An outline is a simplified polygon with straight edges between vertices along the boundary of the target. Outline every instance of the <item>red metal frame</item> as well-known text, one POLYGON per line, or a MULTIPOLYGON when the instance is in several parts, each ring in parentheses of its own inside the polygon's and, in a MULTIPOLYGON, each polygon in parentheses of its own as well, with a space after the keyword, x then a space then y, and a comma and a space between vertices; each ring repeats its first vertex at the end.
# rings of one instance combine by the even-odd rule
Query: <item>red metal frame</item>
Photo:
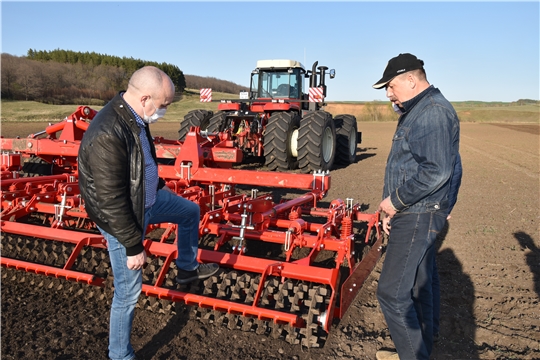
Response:
MULTIPOLYGON (((361 212, 360 205, 351 201, 333 200, 328 208, 317 207, 318 202, 326 196, 331 184, 330 173, 299 174, 228 169, 241 157, 237 149, 227 147, 228 136, 222 134, 214 137, 202 136, 197 128, 192 128, 183 143, 161 138, 156 138, 157 150, 175 160, 174 165, 158 165, 159 174, 178 195, 199 203, 201 210, 199 236, 214 235, 216 240, 213 250, 199 249, 198 261, 219 263, 221 267, 261 274, 260 285, 270 276, 327 285, 331 288, 326 315, 321 325, 328 332, 334 317, 342 318, 380 256, 383 245, 378 213, 368 214, 361 212), (286 257, 280 261, 249 256, 245 243, 249 240, 277 244, 284 247, 286 257), (353 229, 355 224, 364 224, 367 229, 364 242, 372 247, 367 256, 358 263, 354 255, 355 237, 353 229), (305 193, 295 198, 274 203, 271 194, 259 194, 256 189, 262 187, 303 189, 305 193), (331 268, 318 266, 315 259, 323 250, 334 254, 334 264, 331 268), (254 186, 251 195, 238 194, 235 189, 236 185, 254 186), (309 250, 307 255, 298 259, 293 259, 293 251, 298 248, 309 250), (348 266, 347 280, 340 284, 340 272, 348 266), (227 163, 218 155, 221 150, 232 156, 227 163), (232 251, 225 250, 225 244, 236 243, 232 251), (304 217, 322 221, 307 221, 304 217)), ((95 229, 94 224, 89 220, 80 197, 75 163, 69 173, 29 178, 6 177, 18 166, 16 153, 2 158, 1 208, 0 219, 1 232, 75 244, 74 250, 62 268, 55 267, 2 257, 0 265, 32 272, 102 286, 105 280, 93 274, 82 273, 73 269, 73 264, 83 247, 106 247, 102 236, 79 231, 95 229), (41 226, 25 223, 24 219, 31 214, 39 214, 48 230, 41 226)), ((252 305, 193 294, 162 287, 170 264, 176 257, 176 244, 166 240, 176 230, 172 224, 150 225, 147 231, 160 227, 166 228, 160 241, 145 240, 144 245, 148 255, 164 258, 163 266, 153 284, 143 284, 143 292, 148 295, 212 309, 298 327, 306 326, 300 316, 258 306, 263 286, 259 287, 252 305)), ((28 143, 36 144, 34 155, 42 156, 46 154, 73 156, 82 136, 75 128, 84 130, 86 121, 76 118, 48 128, 50 138, 37 140, 31 136, 26 142, 25 152, 29 150, 28 143), (51 135, 60 129, 69 133, 56 139, 51 135)), ((20 144, 12 139, 2 139, 2 150, 13 151, 20 144)))

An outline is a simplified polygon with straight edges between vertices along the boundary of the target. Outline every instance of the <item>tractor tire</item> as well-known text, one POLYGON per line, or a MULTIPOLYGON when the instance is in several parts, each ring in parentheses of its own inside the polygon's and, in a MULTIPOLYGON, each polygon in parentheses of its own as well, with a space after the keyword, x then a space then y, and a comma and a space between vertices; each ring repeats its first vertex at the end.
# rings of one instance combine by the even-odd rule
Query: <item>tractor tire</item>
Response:
POLYGON ((227 114, 226 112, 220 112, 222 111, 218 112, 210 118, 208 128, 208 132, 210 133, 214 133, 223 132, 226 126, 227 114))
POLYGON ((356 161, 356 154, 358 142, 357 133, 357 124, 356 117, 352 115, 337 115, 334 119, 336 130, 336 152, 335 163, 341 165, 350 165, 356 161))
POLYGON ((300 114, 293 112, 275 112, 269 119, 264 134, 264 147, 265 165, 271 170, 284 171, 297 169, 298 165, 296 138, 298 134, 298 130, 300 125, 300 114))
POLYGON ((329 171, 332 167, 334 163, 336 144, 336 134, 335 125, 331 114, 325 111, 320 110, 307 113, 307 115, 302 118, 298 134, 298 153, 299 167, 303 173, 308 173, 320 170, 325 171, 329 171))
POLYGON ((199 127, 201 131, 206 130, 209 125, 209 121, 213 114, 213 111, 203 110, 192 110, 185 115, 184 119, 181 123, 180 129, 178 132, 179 140, 184 141, 187 134, 192 126, 199 127))

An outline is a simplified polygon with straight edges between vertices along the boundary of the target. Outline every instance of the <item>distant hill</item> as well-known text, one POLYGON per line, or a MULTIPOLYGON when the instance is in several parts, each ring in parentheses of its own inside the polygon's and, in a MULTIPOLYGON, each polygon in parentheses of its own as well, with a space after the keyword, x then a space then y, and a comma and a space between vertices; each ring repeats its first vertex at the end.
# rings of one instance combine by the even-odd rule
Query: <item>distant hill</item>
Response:
POLYGON ((127 88, 127 84, 133 72, 144 66, 150 65, 158 67, 170 76, 178 94, 182 94, 186 88, 212 88, 213 91, 237 94, 246 88, 240 85, 227 81, 211 77, 205 77, 193 75, 186 75, 175 65, 130 58, 113 56, 90 52, 81 53, 67 50, 39 51, 30 48, 26 56, 16 56, 5 53, 1 53, 1 99, 35 101, 51 104, 74 104, 103 105, 115 96, 118 92, 127 88))
POLYGON ((194 75, 185 75, 186 83, 186 88, 196 89, 207 88, 212 88, 212 91, 233 94, 238 95, 242 91, 248 91, 249 87, 242 86, 232 82, 218 79, 213 77, 205 77, 194 75))

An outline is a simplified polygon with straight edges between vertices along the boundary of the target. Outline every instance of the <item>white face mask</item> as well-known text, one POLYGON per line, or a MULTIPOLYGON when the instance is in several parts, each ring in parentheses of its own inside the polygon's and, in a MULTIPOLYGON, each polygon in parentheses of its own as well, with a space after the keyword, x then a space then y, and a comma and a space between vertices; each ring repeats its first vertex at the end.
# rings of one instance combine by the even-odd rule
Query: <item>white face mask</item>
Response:
POLYGON ((165 115, 167 109, 157 109, 154 103, 152 98, 151 100, 153 105, 156 110, 155 111, 151 116, 147 116, 145 112, 143 106, 143 116, 142 118, 145 123, 150 124, 157 122, 157 120, 165 115))

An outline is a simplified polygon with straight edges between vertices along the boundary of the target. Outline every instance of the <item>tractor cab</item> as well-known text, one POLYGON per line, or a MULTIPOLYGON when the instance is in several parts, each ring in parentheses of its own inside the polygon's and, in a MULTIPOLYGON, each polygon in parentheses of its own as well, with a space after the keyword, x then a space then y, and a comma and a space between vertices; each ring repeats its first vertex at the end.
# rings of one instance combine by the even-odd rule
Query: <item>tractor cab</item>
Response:
POLYGON ((251 80, 250 97, 252 100, 261 99, 303 99, 303 79, 306 75, 306 71, 304 67, 300 62, 292 60, 258 60, 256 69, 252 71, 251 80))

